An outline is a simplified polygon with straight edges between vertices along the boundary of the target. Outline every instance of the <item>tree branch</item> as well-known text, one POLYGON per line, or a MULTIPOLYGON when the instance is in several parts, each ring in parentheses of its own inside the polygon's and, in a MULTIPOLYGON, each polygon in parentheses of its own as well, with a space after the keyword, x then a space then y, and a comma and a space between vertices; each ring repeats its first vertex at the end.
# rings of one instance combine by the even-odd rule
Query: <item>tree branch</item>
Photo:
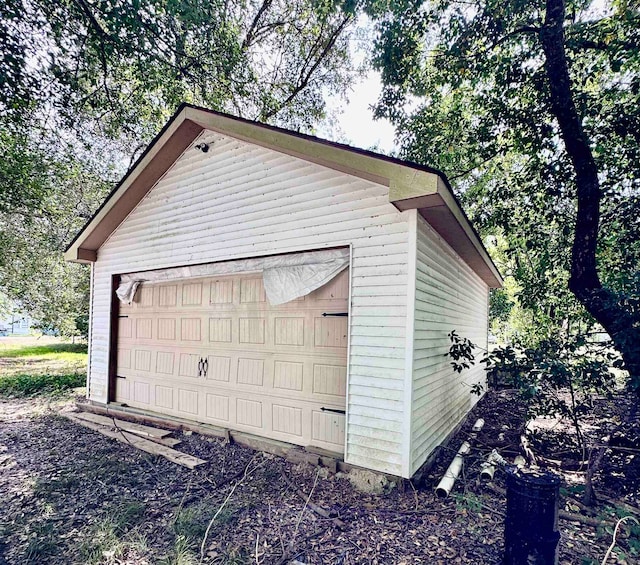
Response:
POLYGON ((241 50, 244 51, 250 46, 254 38, 254 35, 263 16, 267 12, 271 6, 274 0, 264 0, 258 11, 255 16, 249 28, 241 45, 241 50))
POLYGON ((320 65, 327 57, 332 50, 339 36, 346 27, 352 20, 352 16, 348 15, 333 32, 325 44, 321 52, 311 66, 312 57, 321 44, 320 40, 312 49, 310 55, 305 62, 302 68, 298 81, 285 100, 278 107, 265 112, 261 113, 259 120, 267 120, 275 115, 280 111, 291 103, 300 92, 306 88, 315 72, 320 65))
POLYGON ((596 253, 600 218, 600 206, 602 195, 598 175, 598 169, 579 114, 574 101, 565 46, 564 24, 565 16, 565 0, 546 0, 545 22, 539 35, 545 57, 545 68, 552 111, 556 118, 565 147, 574 169, 577 192, 577 209, 572 250, 569 288, 587 310, 605 329, 622 355, 627 369, 630 373, 636 390, 640 394, 640 323, 635 314, 626 307, 618 294, 602 286, 598 273, 596 253))

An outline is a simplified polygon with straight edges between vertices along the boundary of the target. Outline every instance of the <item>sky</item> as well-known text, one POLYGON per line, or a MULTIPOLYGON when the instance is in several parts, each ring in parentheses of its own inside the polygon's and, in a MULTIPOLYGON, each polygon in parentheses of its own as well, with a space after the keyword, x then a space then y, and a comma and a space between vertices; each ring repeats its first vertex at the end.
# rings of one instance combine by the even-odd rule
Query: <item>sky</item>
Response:
POLYGON ((340 140, 357 147, 366 149, 375 148, 378 152, 389 153, 395 149, 393 128, 389 122, 383 119, 373 120, 371 106, 377 101, 381 88, 380 78, 378 72, 370 71, 366 77, 354 85, 352 91, 348 96, 349 102, 337 119, 338 124, 345 138, 340 140))
POLYGON ((379 152, 389 154, 395 150, 393 126, 386 120, 373 120, 373 112, 371 108, 378 100, 382 87, 380 74, 370 68, 370 64, 365 63, 371 55, 370 50, 374 37, 374 28, 370 20, 364 15, 360 15, 355 25, 357 31, 350 39, 350 52, 352 63, 355 68, 365 65, 369 67, 367 74, 355 82, 346 96, 348 101, 345 105, 344 97, 328 97, 327 104, 329 112, 335 112, 337 128, 320 128, 317 135, 364 149, 372 149, 379 152))

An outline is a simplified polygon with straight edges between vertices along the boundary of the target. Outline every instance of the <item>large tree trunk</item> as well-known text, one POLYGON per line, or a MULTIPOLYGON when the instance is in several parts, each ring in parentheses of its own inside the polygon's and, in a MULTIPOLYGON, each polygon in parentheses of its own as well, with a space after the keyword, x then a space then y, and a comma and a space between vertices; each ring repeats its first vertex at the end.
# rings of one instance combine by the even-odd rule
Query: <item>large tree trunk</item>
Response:
POLYGON ((622 356, 626 367, 631 376, 634 388, 640 395, 640 319, 625 305, 623 297, 602 286, 597 269, 596 254, 600 216, 601 191, 598 176, 598 169, 573 98, 564 41, 565 0, 546 0, 545 22, 539 33, 545 57, 545 68, 548 80, 552 110, 559 124, 562 138, 576 174, 577 196, 577 212, 572 252, 571 273, 569 288, 592 316, 604 327, 622 356))

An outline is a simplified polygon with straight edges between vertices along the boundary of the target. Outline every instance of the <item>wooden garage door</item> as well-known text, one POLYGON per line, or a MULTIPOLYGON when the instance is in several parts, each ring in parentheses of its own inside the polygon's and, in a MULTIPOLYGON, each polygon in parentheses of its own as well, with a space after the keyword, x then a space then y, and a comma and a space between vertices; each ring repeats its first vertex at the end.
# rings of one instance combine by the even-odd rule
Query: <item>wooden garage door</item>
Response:
POLYGON ((116 401, 131 406, 248 432, 305 446, 312 445, 342 453, 344 444, 347 344, 348 271, 344 271, 329 283, 307 296, 280 306, 270 306, 266 299, 261 275, 230 276, 140 285, 133 305, 120 307, 117 366, 116 401))

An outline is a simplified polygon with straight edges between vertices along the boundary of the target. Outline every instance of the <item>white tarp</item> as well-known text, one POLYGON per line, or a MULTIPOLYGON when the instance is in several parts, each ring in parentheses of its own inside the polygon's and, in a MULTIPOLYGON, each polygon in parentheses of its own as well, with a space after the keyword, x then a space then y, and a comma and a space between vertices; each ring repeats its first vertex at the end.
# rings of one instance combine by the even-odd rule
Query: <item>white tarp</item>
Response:
POLYGON ((138 285, 147 282, 161 282, 200 277, 237 274, 251 272, 262 272, 265 291, 270 305, 277 305, 285 303, 308 294, 329 282, 349 265, 349 249, 332 249, 266 257, 166 269, 121 275, 121 281, 116 293, 121 303, 132 304, 138 285))

